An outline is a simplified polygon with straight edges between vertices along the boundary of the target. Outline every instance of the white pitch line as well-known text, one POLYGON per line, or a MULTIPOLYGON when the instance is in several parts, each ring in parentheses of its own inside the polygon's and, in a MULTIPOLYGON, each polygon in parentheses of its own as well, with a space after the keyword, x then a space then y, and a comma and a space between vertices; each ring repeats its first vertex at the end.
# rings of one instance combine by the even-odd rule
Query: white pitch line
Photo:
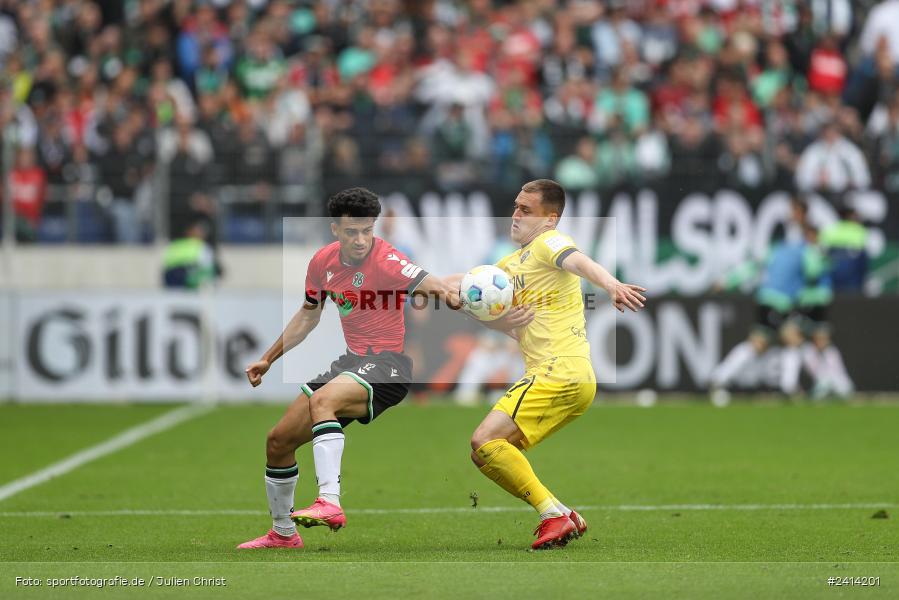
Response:
POLYGON ((211 410, 213 406, 206 404, 193 404, 170 411, 156 418, 124 431, 106 441, 78 452, 63 460, 22 478, 13 481, 0 487, 0 502, 23 491, 70 472, 90 462, 123 449, 153 435, 172 428, 211 410))
MULTIPOLYGON (((735 504, 731 505, 711 504, 628 505, 576 505, 581 510, 614 511, 670 511, 674 510, 695 511, 705 511, 716 510, 720 511, 807 510, 872 509, 899 508, 899 503, 855 503, 833 504, 818 503, 816 504, 735 504)), ((269 515, 267 511, 248 509, 212 509, 208 510, 190 509, 124 509, 103 511, 36 511, 0 512, 0 518, 9 517, 58 517, 62 516, 79 517, 145 516, 246 516, 269 515)), ((349 509, 345 512, 354 515, 426 514, 459 513, 475 514, 482 512, 494 513, 507 512, 526 512, 533 509, 523 506, 452 507, 375 509, 349 509)))

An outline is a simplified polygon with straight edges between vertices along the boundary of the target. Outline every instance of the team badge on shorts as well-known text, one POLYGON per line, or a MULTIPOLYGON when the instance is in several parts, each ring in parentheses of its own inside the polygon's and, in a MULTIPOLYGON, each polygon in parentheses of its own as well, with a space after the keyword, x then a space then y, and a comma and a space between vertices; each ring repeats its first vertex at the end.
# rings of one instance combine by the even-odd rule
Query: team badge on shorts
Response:
POLYGON ((352 281, 352 285, 359 288, 363 285, 364 279, 364 274, 361 272, 357 272, 354 276, 352 281))
POLYGON ((361 367, 357 370, 358 373, 363 375, 368 374, 368 372, 375 368, 377 366, 373 363, 368 363, 361 367))

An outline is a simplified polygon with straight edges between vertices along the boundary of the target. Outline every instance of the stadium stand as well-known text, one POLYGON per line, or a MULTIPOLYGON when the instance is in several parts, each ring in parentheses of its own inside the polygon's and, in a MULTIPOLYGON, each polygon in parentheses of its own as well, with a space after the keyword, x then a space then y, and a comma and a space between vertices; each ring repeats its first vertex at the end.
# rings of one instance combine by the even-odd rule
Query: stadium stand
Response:
POLYGON ((196 219, 207 220, 219 241, 252 244, 278 240, 278 216, 319 215, 326 195, 361 180, 382 193, 402 188, 414 200, 424 191, 463 191, 486 185, 498 190, 515 190, 523 180, 556 175, 570 188, 605 188, 664 179, 674 186, 697 182, 748 190, 775 185, 837 193, 870 185, 893 195, 899 192, 899 99, 896 89, 899 34, 886 24, 899 2, 670 0, 588 2, 580 0, 489 1, 304 0, 0 0, 0 117, 8 147, 6 168, 20 242, 139 242, 175 237, 196 219))

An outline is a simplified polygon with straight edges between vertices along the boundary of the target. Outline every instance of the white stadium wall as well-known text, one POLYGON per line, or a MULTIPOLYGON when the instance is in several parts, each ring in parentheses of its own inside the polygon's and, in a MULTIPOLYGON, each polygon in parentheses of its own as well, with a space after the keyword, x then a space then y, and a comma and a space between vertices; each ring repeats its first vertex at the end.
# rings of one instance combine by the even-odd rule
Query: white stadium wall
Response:
MULTIPOLYGON (((9 271, 0 268, 0 288, 32 289, 159 289, 162 275, 162 246, 47 246, 18 246, 14 251, 9 271)), ((221 283, 224 289, 281 290, 282 264, 282 247, 276 245, 255 247, 239 246, 222 246, 219 251, 219 258, 226 274, 221 283)), ((314 246, 292 248, 292 252, 308 260, 318 248, 314 246)))
POLYGON ((20 401, 171 401, 175 400, 288 401, 298 394, 300 383, 327 369, 331 360, 345 350, 335 311, 326 311, 320 326, 308 337, 307 342, 273 367, 259 388, 250 388, 244 373, 245 366, 260 355, 282 331, 283 323, 299 306, 283 306, 280 292, 222 291, 213 296, 161 291, 114 291, 76 292, 58 291, 24 291, 7 296, 1 303, 9 303, 15 324, 12 328, 14 366, 6 372, 8 396, 20 401))
MULTIPOLYGON (((0 401, 164 401, 212 398, 230 401, 285 401, 295 396, 299 388, 296 382, 325 370, 330 360, 345 350, 336 316, 326 314, 321 325, 310 337, 309 352, 295 352, 276 365, 259 388, 250 389, 242 372, 248 362, 257 358, 280 333, 285 322, 302 303, 301 293, 294 299, 282 293, 282 246, 220 247, 219 258, 226 274, 214 297, 161 290, 163 247, 18 246, 4 255, 0 277, 0 401), (199 336, 209 339, 213 333, 217 344, 202 356, 213 366, 200 370, 199 336), (195 323, 200 322, 203 335, 196 330, 195 323)), ((291 246, 289 265, 307 264, 317 246, 291 246)), ((294 284, 302 287, 303 273, 294 284)))

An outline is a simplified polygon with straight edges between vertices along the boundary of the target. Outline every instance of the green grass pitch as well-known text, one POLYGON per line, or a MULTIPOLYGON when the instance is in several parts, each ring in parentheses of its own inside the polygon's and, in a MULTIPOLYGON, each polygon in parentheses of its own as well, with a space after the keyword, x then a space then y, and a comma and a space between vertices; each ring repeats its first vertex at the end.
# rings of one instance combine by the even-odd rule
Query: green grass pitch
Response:
MULTIPOLYGON (((284 410, 276 406, 224 406, 0 501, 0 597, 47 597, 49 577, 143 578, 146 587, 65 587, 50 597, 367 598, 428 597, 444 598, 770 598, 899 597, 899 405, 735 405, 722 410, 697 404, 645 408, 599 405, 527 455, 544 482, 562 501, 582 511, 591 529, 563 550, 528 552, 537 515, 484 478, 469 462, 468 437, 487 409, 433 404, 393 408, 371 426, 349 426, 341 480, 349 527, 336 533, 317 529, 301 530, 307 548, 301 551, 236 551, 235 545, 265 532, 270 523, 262 484, 265 434, 284 410), (226 587, 157 585, 155 578, 225 578, 226 587), (828 577, 880 577, 879 587, 829 586, 828 577), (16 577, 42 578, 42 587, 16 585, 16 577), (871 518, 882 509, 889 518, 871 518)), ((169 406, 0 405, 0 487, 173 409, 169 406)), ((313 501, 316 492, 310 448, 300 450, 297 506, 313 501)))

